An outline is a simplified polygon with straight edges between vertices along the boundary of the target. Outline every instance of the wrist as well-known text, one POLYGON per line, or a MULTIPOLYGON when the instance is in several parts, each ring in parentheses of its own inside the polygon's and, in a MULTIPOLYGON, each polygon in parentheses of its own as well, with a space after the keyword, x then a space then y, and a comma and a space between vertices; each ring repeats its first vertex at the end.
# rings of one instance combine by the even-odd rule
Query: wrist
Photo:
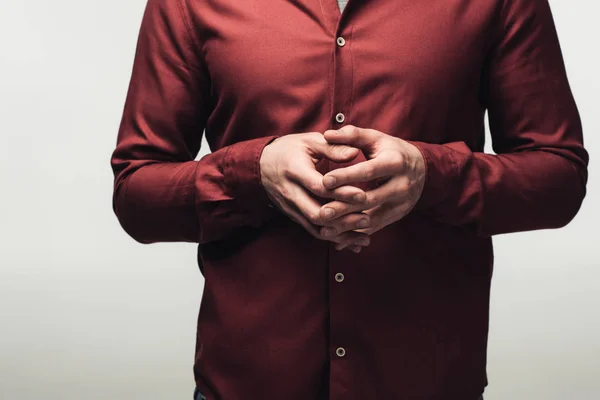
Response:
POLYGON ((234 198, 239 200, 247 211, 257 216, 257 220, 260 220, 263 214, 268 214, 272 209, 272 203, 263 184, 262 179, 263 174, 262 167, 263 154, 269 143, 276 139, 276 136, 267 136, 253 139, 246 141, 233 144, 228 152, 224 165, 226 176, 234 198))

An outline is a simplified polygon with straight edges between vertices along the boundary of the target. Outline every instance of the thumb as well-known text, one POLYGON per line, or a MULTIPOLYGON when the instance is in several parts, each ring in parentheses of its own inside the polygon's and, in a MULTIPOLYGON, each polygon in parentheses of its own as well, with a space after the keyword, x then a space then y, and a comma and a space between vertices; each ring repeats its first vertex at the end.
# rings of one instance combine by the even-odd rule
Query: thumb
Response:
POLYGON ((353 146, 365 150, 371 149, 381 137, 381 132, 371 129, 360 128, 352 125, 348 125, 336 130, 326 130, 323 135, 327 142, 333 144, 341 144, 353 146))

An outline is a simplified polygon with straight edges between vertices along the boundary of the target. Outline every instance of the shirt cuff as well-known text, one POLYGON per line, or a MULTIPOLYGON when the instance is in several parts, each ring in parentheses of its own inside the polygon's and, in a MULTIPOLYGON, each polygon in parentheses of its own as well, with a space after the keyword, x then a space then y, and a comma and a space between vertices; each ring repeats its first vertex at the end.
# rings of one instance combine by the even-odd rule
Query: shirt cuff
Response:
POLYGON ((415 141, 408 141, 419 149, 425 162, 425 181, 423 190, 420 198, 414 208, 415 210, 426 211, 433 209, 438 205, 443 204, 447 198, 451 196, 453 190, 456 190, 455 179, 457 175, 457 168, 455 160, 452 155, 453 151, 445 145, 428 143, 415 141))
POLYGON ((239 207, 249 213, 252 225, 257 227, 266 219, 274 215, 279 211, 272 203, 261 181, 260 160, 264 147, 278 137, 278 135, 273 135, 247 140, 230 145, 224 160, 225 169, 224 173, 227 178, 233 197, 239 203, 239 207))

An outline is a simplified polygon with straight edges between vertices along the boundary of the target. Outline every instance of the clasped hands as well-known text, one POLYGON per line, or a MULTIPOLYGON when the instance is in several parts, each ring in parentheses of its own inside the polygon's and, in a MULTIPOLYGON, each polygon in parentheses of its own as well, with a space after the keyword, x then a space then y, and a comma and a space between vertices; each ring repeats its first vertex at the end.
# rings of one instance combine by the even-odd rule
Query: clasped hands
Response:
POLYGON ((373 129, 366 129, 348 125, 336 130, 329 130, 323 133, 313 132, 285 135, 274 140, 264 148, 260 161, 261 181, 274 205, 303 227, 315 238, 334 242, 337 250, 346 248, 357 253, 370 243, 370 235, 388 225, 401 219, 413 209, 422 194, 425 178, 425 162, 417 147, 406 141, 373 129), (333 170, 323 175, 316 170, 316 165, 323 157, 339 163, 352 161, 361 149, 367 161, 333 170), (359 182, 377 181, 376 188, 365 191, 353 185, 359 182), (317 196, 328 200, 323 204, 318 201, 317 196))

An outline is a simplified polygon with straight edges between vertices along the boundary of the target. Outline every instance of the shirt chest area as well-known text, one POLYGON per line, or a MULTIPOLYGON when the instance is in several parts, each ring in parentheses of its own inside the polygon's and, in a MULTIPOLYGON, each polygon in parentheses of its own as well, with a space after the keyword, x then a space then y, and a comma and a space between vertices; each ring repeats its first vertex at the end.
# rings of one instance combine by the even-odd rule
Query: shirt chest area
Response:
POLYGON ((396 91, 412 94, 417 102, 419 93, 427 95, 434 91, 444 95, 463 90, 479 76, 491 38, 491 23, 496 9, 491 2, 464 0, 426 0, 417 2, 405 0, 349 0, 342 15, 338 0, 306 0, 272 1, 250 0, 242 2, 216 1, 192 1, 192 19, 203 47, 202 53, 211 78, 214 94, 220 98, 258 105, 275 101, 292 102, 314 101, 332 91, 337 81, 338 91, 370 92, 384 96, 396 91))

